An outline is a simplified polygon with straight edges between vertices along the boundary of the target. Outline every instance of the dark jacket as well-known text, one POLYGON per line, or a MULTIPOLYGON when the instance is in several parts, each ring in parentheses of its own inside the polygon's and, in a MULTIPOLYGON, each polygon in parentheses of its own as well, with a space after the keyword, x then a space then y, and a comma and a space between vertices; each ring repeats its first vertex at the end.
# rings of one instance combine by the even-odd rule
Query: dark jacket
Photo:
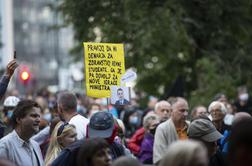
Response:
POLYGON ((224 154, 219 151, 217 151, 217 153, 213 155, 210 159, 208 166, 227 166, 226 157, 224 154))
POLYGON ((74 143, 62 150, 58 157, 52 162, 51 166, 72 166, 77 165, 77 160, 78 152, 84 140, 78 140, 78 141, 74 143))
POLYGON ((125 105, 129 104, 129 101, 125 99, 124 98, 121 104, 120 100, 117 100, 115 103, 115 105, 125 105))
MULTIPOLYGON (((62 150, 58 157, 52 162, 51 166, 73 166, 77 165, 77 158, 79 150, 81 146, 84 141, 85 140, 78 140, 78 141, 74 143, 62 150)), ((109 147, 111 151, 112 156, 112 160, 114 160, 119 157, 125 155, 123 146, 115 142, 113 142, 109 147)))

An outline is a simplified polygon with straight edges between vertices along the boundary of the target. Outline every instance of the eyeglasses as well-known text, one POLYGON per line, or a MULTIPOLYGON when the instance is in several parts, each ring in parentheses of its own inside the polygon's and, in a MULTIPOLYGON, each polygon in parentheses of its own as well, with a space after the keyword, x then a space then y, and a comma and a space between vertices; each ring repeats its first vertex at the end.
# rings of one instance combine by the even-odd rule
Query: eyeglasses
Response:
POLYGON ((63 123, 65 124, 62 124, 59 128, 57 132, 57 136, 60 136, 62 133, 66 125, 67 127, 68 123, 63 123))

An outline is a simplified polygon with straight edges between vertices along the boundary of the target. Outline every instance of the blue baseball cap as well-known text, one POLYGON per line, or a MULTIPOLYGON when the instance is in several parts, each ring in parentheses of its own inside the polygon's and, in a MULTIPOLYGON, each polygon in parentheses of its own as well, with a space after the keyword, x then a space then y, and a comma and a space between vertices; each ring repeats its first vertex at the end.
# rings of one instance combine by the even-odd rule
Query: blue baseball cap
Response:
POLYGON ((111 136, 113 132, 114 126, 114 119, 112 114, 106 111, 100 111, 92 115, 88 126, 88 134, 89 138, 96 138, 98 137, 103 138, 107 138, 111 137, 111 136))

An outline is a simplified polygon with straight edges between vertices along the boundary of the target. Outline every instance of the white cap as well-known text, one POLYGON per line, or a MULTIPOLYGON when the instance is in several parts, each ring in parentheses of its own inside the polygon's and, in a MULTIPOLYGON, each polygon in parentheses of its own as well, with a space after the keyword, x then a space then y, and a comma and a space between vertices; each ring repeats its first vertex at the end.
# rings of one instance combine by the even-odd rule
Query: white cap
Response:
POLYGON ((4 101, 4 105, 3 103, 4 107, 16 107, 18 103, 20 100, 20 99, 14 96, 11 96, 7 97, 4 101))

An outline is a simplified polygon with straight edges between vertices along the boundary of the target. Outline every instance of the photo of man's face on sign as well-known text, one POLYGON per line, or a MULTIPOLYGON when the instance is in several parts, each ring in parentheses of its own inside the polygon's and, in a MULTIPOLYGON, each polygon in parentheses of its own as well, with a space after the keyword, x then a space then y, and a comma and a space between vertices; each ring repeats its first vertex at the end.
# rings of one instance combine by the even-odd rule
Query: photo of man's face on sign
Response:
POLYGON ((126 105, 130 104, 130 89, 129 87, 119 86, 111 86, 111 104, 116 105, 126 105))

